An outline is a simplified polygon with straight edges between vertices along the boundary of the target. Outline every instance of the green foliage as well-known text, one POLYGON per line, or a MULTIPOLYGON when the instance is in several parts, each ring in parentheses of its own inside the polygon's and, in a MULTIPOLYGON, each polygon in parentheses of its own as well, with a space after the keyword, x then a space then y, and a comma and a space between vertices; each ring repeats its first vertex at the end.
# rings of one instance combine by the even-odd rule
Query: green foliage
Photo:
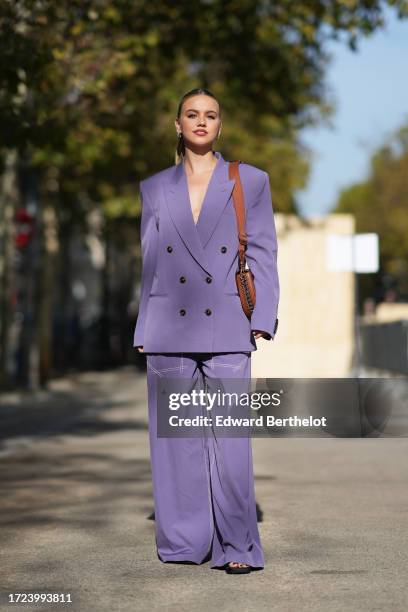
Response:
POLYGON ((310 163, 296 135, 301 127, 317 123, 329 115, 333 107, 325 92, 324 73, 328 58, 325 51, 326 40, 343 36, 347 44, 356 49, 358 37, 369 34, 383 25, 383 10, 388 3, 402 16, 406 16, 405 4, 392 1, 318 0, 313 2, 234 0, 181 0, 174 3, 140 0, 0 0, 0 42, 2 50, 0 61, 0 120, 2 149, 13 148, 28 154, 44 181, 42 193, 47 195, 47 184, 58 184, 59 202, 82 216, 88 205, 102 204, 107 217, 134 214, 138 180, 174 163, 175 133, 173 124, 179 99, 186 90, 199 85, 211 88, 222 103, 224 127, 218 146, 226 157, 239 158, 259 166, 271 173, 276 210, 295 212, 294 190, 304 187, 310 163), (106 183, 112 187, 106 196, 106 183))
POLYGON ((372 156, 370 172, 366 181, 354 185, 342 191, 334 212, 343 212, 352 213, 356 219, 356 232, 374 232, 378 233, 380 240, 381 259, 385 270, 392 274, 399 275, 408 292, 408 124, 395 132, 390 141, 386 143, 372 156))

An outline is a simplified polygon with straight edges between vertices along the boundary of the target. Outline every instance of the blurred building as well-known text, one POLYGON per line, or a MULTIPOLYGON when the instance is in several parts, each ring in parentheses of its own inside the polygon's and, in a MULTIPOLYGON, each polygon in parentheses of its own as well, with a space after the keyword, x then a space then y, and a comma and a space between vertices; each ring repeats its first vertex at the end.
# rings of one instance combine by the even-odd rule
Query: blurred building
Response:
POLYGON ((253 353, 252 377, 344 377, 349 373, 353 357, 354 335, 354 276, 352 272, 328 270, 326 255, 326 239, 329 234, 352 234, 355 230, 354 217, 349 214, 333 214, 306 220, 294 215, 275 213, 275 220, 278 239, 278 267, 280 280, 279 327, 274 341, 258 340, 258 350, 253 353))

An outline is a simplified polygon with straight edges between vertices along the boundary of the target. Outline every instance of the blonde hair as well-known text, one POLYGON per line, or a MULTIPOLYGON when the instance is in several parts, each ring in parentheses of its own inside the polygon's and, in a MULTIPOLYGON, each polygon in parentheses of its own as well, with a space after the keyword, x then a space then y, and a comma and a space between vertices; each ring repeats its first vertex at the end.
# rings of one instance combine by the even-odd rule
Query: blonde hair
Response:
MULTIPOLYGON (((184 101, 190 97, 200 94, 208 95, 213 98, 218 102, 219 106, 221 112, 220 104, 215 95, 209 90, 205 88, 196 88, 189 91, 183 95, 179 103, 177 114, 177 118, 180 118, 182 108, 184 101)), ((175 165, 182 163, 185 155, 185 147, 184 138, 181 132, 179 133, 175 154, 175 165)))

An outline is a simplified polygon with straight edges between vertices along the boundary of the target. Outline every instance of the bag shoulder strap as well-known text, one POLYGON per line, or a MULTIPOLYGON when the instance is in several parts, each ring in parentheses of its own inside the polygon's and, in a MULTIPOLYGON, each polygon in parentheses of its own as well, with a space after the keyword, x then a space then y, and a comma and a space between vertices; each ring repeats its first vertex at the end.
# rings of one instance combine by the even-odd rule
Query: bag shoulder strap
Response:
POLYGON ((245 225, 245 212, 244 195, 239 170, 240 159, 238 160, 229 162, 229 179, 235 179, 235 184, 232 192, 237 221, 239 245, 239 257, 240 265, 245 265, 245 251, 247 247, 247 237, 245 225))

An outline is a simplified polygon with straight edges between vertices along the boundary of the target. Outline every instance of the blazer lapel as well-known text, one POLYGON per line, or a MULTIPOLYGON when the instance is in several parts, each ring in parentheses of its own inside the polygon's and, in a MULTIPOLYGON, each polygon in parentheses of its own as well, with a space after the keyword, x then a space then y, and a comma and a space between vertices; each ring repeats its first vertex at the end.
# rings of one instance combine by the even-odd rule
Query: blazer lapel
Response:
POLYGON ((187 179, 184 168, 183 163, 174 166, 174 171, 165 191, 165 197, 170 215, 181 238, 191 254, 207 274, 212 274, 207 254, 204 248, 215 230, 219 219, 231 195, 235 183, 234 179, 230 180, 228 176, 228 163, 219 152, 215 152, 218 161, 208 185, 197 224, 194 223, 189 196, 187 179))

